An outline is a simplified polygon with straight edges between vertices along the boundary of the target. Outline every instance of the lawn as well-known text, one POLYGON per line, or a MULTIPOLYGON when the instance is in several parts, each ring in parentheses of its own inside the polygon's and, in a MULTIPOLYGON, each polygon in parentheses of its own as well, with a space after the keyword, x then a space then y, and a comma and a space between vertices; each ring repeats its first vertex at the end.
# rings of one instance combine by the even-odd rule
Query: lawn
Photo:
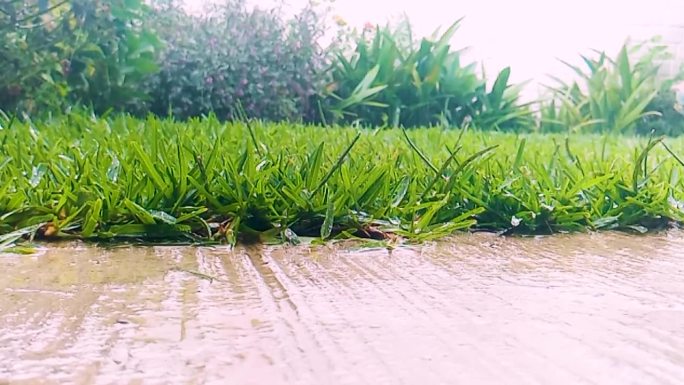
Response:
POLYGON ((64 239, 212 242, 273 241, 297 243, 304 237, 323 239, 357 237, 394 240, 425 241, 460 231, 486 230, 515 235, 613 229, 641 232, 660 229, 684 221, 684 185, 679 176, 682 166, 674 154, 684 154, 684 140, 608 135, 517 134, 433 128, 375 130, 260 123, 222 123, 212 117, 182 122, 157 118, 142 120, 125 116, 95 118, 79 113, 40 122, 0 121, 0 246, 6 247, 21 238, 64 239))

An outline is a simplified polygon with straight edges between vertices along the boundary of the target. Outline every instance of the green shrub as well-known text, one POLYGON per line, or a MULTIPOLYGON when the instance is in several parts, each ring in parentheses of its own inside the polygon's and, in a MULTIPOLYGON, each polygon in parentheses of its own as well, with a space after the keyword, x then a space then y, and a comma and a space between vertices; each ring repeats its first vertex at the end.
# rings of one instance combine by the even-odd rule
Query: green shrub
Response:
POLYGON ((284 19, 278 9, 268 11, 248 8, 244 0, 228 0, 201 16, 187 14, 173 1, 158 2, 154 18, 155 28, 166 43, 160 62, 161 71, 146 84, 153 98, 149 109, 156 114, 164 115, 170 112, 178 119, 212 113, 223 119, 234 117, 240 105, 249 117, 271 120, 300 120, 308 115, 312 109, 310 101, 324 86, 326 59, 319 41, 325 28, 317 8, 309 6, 290 19, 284 19))
POLYGON ((452 49, 450 42, 460 23, 455 23, 441 35, 415 41, 408 20, 404 20, 397 27, 367 28, 355 39, 356 47, 352 54, 338 53, 332 69, 333 81, 329 87, 330 97, 325 102, 324 110, 328 112, 327 119, 347 123, 355 121, 374 126, 386 125, 411 127, 441 124, 460 126, 467 121, 486 129, 511 129, 531 124, 529 108, 517 104, 519 88, 508 85, 509 69, 504 69, 499 75, 492 90, 487 93, 485 80, 476 73, 476 64, 463 65, 460 51, 452 49))
POLYGON ((141 98, 140 85, 143 78, 157 70, 155 53, 159 46, 157 37, 147 30, 144 23, 148 10, 143 0, 115 0, 109 1, 75 0, 60 1, 56 0, 7 0, 0 5, 0 109, 12 111, 16 109, 32 113, 59 110, 73 104, 84 104, 93 107, 96 112, 103 112, 107 109, 138 105, 141 98))
POLYGON ((149 15, 150 10, 143 0, 116 0, 112 1, 72 0, 73 19, 78 27, 71 32, 76 45, 63 50, 70 59, 68 63, 68 81, 72 100, 92 106, 96 112, 101 113, 110 108, 125 110, 136 107, 148 97, 140 91, 143 80, 158 70, 156 55, 161 47, 158 37, 146 27, 146 20, 149 15))
POLYGON ((36 1, 9 0, 0 3, 0 109, 8 111, 20 110, 29 111, 35 110, 37 106, 54 108, 60 106, 67 92, 66 81, 54 81, 55 77, 61 77, 62 69, 60 65, 61 56, 57 46, 61 41, 62 34, 57 24, 61 21, 60 16, 66 5, 50 11, 47 4, 36 1))
POLYGON ((544 132, 566 132, 570 131, 634 133, 638 122, 655 113, 648 108, 661 87, 658 76, 659 66, 658 61, 668 56, 664 46, 653 46, 647 49, 645 45, 633 45, 625 44, 614 59, 607 56, 605 52, 597 52, 597 57, 581 56, 587 69, 564 62, 568 66, 579 76, 579 80, 568 83, 556 78, 560 86, 550 87, 551 97, 541 104, 541 116, 540 129, 544 132))
POLYGON ((648 115, 641 119, 636 128, 636 133, 640 135, 650 135, 652 132, 657 135, 678 136, 684 134, 684 114, 675 109, 676 103, 676 96, 674 91, 668 88, 662 88, 647 107, 647 111, 653 111, 659 113, 656 115, 648 115))

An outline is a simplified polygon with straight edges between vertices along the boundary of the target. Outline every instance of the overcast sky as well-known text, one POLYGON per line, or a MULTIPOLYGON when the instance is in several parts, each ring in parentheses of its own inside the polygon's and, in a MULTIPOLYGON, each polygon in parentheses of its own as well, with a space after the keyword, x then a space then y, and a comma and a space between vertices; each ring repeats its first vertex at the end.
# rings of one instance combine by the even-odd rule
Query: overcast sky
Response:
MULTIPOLYGON (((557 58, 577 62, 579 53, 586 53, 593 48, 615 52, 629 35, 640 40, 655 35, 663 35, 669 41, 684 42, 684 23, 684 0, 470 0, 466 1, 422 0, 335 0, 335 12, 352 25, 361 26, 366 22, 383 23, 389 18, 408 13, 417 35, 429 35, 439 26, 446 27, 460 17, 465 17, 461 28, 454 37, 454 45, 458 47, 471 47, 469 58, 484 62, 489 73, 511 65, 513 80, 543 79, 545 74, 564 72, 562 65, 558 64, 557 58)), ((287 0, 292 9, 300 7, 308 0, 287 0)), ((250 3, 266 6, 273 4, 275 0, 251 0, 250 3)), ((206 0, 184 0, 196 6, 206 0)))

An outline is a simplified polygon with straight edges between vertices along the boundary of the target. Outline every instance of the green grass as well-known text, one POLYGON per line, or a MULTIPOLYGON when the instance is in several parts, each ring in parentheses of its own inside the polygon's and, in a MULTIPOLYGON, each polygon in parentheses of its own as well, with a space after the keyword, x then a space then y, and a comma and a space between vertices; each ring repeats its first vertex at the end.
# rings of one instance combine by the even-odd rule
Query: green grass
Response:
MULTIPOLYGON (((324 128, 269 124, 223 124, 211 118, 181 123, 153 118, 139 120, 128 117, 98 119, 76 114, 44 123, 0 120, 0 248, 7 247, 21 237, 105 239, 136 239, 146 241, 212 241, 233 243, 239 240, 298 242, 298 237, 337 238, 354 236, 422 241, 445 236, 459 230, 480 229, 513 233, 541 233, 609 229, 621 229, 642 232, 684 220, 684 185, 678 176, 682 166, 660 141, 618 136, 521 135, 436 129, 359 131, 351 128, 324 128)), ((667 144, 674 154, 684 153, 684 140, 671 140, 667 144)))

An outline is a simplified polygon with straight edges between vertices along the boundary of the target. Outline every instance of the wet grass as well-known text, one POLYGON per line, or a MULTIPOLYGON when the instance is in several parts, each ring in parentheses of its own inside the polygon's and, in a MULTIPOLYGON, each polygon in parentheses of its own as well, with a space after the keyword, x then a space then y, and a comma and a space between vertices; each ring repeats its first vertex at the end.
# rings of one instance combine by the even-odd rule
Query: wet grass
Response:
POLYGON ((645 232, 683 221, 684 185, 678 176, 682 166, 674 155, 684 151, 684 141, 654 139, 584 135, 521 135, 436 129, 359 131, 351 128, 327 129, 279 124, 223 124, 211 118, 181 123, 153 118, 142 120, 126 117, 98 119, 76 114, 49 122, 0 121, 0 248, 7 247, 20 238, 35 236, 48 239, 130 240, 199 242, 276 241, 298 243, 301 237, 328 239, 355 237, 420 241, 442 237, 459 230, 485 230, 529 234, 611 229, 645 232))

